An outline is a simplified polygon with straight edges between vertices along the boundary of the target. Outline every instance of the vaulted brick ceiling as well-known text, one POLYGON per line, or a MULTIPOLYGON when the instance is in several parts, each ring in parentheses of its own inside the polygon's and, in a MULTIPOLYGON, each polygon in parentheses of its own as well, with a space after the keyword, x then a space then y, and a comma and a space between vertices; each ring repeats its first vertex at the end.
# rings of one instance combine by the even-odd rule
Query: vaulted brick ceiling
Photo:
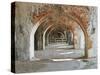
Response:
POLYGON ((37 22, 38 21, 43 17, 46 15, 46 17, 44 23, 46 22, 46 26, 48 27, 49 25, 53 25, 53 27, 58 26, 56 25, 60 25, 60 27, 64 27, 69 28, 74 30, 74 28, 78 26, 77 21, 81 22, 82 26, 83 24, 84 29, 87 29, 88 28, 89 16, 89 7, 87 6, 78 6, 66 5, 68 6, 64 5, 57 5, 43 4, 39 4, 41 5, 37 5, 36 8, 35 12, 33 14, 33 21, 37 22))

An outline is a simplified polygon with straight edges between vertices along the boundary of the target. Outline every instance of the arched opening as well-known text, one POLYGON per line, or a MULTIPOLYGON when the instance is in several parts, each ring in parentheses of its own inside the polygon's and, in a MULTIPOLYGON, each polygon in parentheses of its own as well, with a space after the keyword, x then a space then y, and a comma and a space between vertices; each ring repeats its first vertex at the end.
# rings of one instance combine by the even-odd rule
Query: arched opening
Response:
POLYGON ((64 27, 64 28, 60 25, 55 25, 55 28, 53 24, 51 25, 43 24, 46 22, 42 23, 41 24, 36 31, 34 37, 35 37, 34 42, 35 43, 34 47, 36 58, 44 59, 63 58, 73 58, 71 59, 82 57, 84 56, 84 35, 82 30, 78 24, 77 27, 72 30, 68 28, 70 27, 65 28, 67 27, 64 27), (71 56, 69 55, 68 54, 72 54, 71 56), (61 53, 58 51, 62 51, 61 53), (76 57, 74 56, 77 55, 76 57), (67 57, 66 55, 67 54, 67 57))
MULTIPOLYGON (((84 42, 84 37, 81 27, 80 29, 81 30, 76 32, 78 35, 75 34, 75 29, 74 32, 70 30, 67 29, 69 28, 63 28, 60 26, 55 26, 53 30, 52 26, 53 28, 53 25, 48 25, 50 26, 46 25, 39 25, 41 24, 37 23, 36 27, 33 28, 33 33, 32 31, 30 39, 31 45, 30 44, 31 48, 31 52, 30 52, 32 57, 35 57, 34 52, 35 51, 41 50, 45 50, 45 47, 47 50, 46 44, 50 44, 49 45, 54 43, 58 44, 57 43, 60 45, 64 45, 62 44, 66 45, 62 47, 64 48, 65 46, 65 49, 76 48, 74 49, 81 47, 79 48, 82 48, 83 46, 83 49, 85 44, 84 43, 78 44, 81 42, 79 41, 84 42), (81 32, 79 35, 78 32, 81 32), (81 45, 78 47, 77 46, 77 45, 81 45), (33 54, 32 52, 33 49, 33 54)), ((79 28, 77 29, 78 31, 79 29, 79 28)), ((33 59, 35 58, 30 58, 33 59)), ((83 53, 82 55, 84 55, 83 53)), ((43 53, 42 54, 43 56, 43 53)))

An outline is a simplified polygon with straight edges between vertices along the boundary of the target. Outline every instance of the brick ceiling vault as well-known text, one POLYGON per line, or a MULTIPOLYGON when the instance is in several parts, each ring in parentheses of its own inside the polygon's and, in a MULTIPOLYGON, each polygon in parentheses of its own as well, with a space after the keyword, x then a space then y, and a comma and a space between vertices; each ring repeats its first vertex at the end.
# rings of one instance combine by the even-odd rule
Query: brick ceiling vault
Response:
POLYGON ((61 25, 65 25, 65 26, 70 28, 73 29, 76 27, 77 27, 77 25, 81 23, 82 27, 84 27, 84 29, 87 29, 88 28, 89 16, 89 8, 85 6, 68 6, 60 5, 62 6, 58 5, 41 5, 37 7, 39 8, 38 12, 40 13, 37 13, 37 11, 33 13, 33 21, 38 22, 41 18, 45 17, 45 20, 43 21, 48 21, 48 22, 47 26, 48 25, 52 24, 54 26, 61 25))

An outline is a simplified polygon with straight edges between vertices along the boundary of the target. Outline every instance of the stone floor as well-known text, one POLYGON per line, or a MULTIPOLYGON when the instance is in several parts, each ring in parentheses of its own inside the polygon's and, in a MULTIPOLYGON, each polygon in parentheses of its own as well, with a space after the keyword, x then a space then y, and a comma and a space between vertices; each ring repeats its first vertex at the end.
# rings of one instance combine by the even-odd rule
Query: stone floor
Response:
POLYGON ((88 59, 88 61, 80 60, 82 59, 78 60, 68 60, 64 61, 66 60, 60 60, 60 62, 58 58, 58 60, 48 60, 50 59, 46 60, 34 61, 22 61, 24 62, 20 61, 16 61, 16 72, 19 73, 35 72, 41 72, 56 71, 63 71, 67 70, 65 71, 69 70, 73 70, 88 69, 96 69, 97 68, 97 64, 96 60, 97 62, 96 58, 92 58, 94 59, 88 59))
POLYGON ((48 44, 50 45, 46 46, 45 50, 43 50, 35 51, 35 57, 37 58, 44 59, 48 59, 59 58, 63 59, 64 58, 73 58, 82 57, 84 54, 84 50, 82 49, 73 49, 73 46, 72 45, 68 45, 65 43, 51 43, 53 44, 48 44))
POLYGON ((41 60, 31 61, 16 61, 16 72, 19 73, 34 72, 40 72, 55 71, 69 70, 73 70, 88 69, 93 69, 97 68, 97 59, 96 57, 92 57, 88 59, 84 60, 86 59, 82 60, 84 59, 72 59, 75 58, 80 57, 84 55, 84 50, 80 49, 78 50, 77 48, 76 50, 71 48, 74 48, 71 46, 69 46, 65 44, 51 44, 47 46, 45 50, 40 51, 36 51, 35 53, 35 57, 41 60))

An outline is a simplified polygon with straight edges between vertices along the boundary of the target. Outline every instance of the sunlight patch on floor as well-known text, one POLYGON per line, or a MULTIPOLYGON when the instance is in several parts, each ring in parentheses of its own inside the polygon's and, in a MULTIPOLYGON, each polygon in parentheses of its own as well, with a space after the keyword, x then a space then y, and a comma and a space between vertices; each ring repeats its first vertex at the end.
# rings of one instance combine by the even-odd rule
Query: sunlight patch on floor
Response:
POLYGON ((67 61, 72 60, 74 59, 50 59, 53 61, 67 61))
POLYGON ((61 55, 67 54, 71 54, 75 52, 65 52, 67 53, 63 52, 65 53, 58 53, 61 55))

